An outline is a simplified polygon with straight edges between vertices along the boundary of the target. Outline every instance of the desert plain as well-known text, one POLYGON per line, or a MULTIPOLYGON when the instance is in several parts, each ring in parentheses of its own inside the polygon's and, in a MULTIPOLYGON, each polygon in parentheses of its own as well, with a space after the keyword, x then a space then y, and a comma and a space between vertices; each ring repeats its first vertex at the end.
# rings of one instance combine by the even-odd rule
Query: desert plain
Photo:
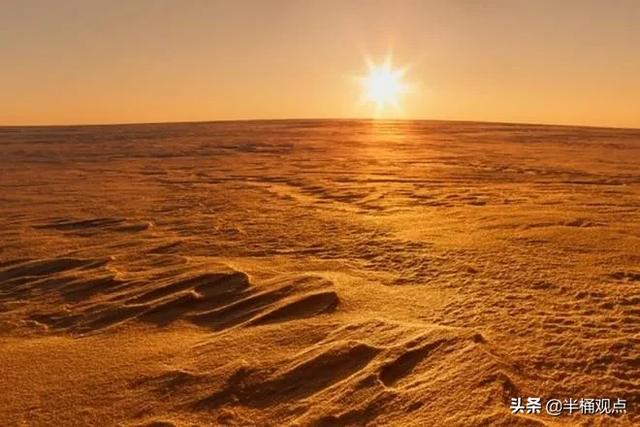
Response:
POLYGON ((0 127, 0 424, 4 426, 285 426, 393 425, 398 426, 639 426, 640 420, 640 130, 436 121, 287 120, 102 126, 0 127), (606 415, 512 414, 512 397, 626 399, 627 413, 606 415))

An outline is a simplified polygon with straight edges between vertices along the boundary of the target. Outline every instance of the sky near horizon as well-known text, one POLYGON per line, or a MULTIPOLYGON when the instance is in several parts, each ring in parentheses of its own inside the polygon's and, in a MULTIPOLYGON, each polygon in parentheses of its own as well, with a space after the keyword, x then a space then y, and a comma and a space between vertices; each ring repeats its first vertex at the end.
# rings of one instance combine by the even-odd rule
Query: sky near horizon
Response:
POLYGON ((390 54, 395 67, 407 67, 404 77, 410 88, 395 108, 383 112, 383 117, 596 125, 640 128, 640 0, 590 0, 541 1, 508 0, 387 1, 181 0, 103 0, 3 0, 0 5, 0 125, 115 123, 278 118, 345 118, 372 117, 378 114, 370 103, 362 102, 362 90, 357 78, 367 73, 366 57, 378 65, 390 54))

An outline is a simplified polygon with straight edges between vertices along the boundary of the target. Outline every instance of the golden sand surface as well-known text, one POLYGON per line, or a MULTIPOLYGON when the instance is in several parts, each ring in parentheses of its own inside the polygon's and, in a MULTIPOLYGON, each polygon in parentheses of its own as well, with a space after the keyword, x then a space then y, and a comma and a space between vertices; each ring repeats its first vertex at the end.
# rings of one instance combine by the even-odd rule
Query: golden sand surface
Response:
POLYGON ((450 122, 316 120, 65 127, 3 127, 0 136, 0 425, 19 426, 367 425, 446 426, 640 425, 640 380, 640 130, 450 122), (510 400, 517 397, 627 399, 627 414, 585 415, 511 414, 510 400))

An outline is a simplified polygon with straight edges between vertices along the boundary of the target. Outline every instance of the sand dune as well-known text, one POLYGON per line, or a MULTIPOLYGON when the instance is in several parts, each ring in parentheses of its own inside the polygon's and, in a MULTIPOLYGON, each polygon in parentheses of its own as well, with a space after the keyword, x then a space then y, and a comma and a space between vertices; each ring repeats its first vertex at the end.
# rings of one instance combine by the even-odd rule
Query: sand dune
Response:
POLYGON ((0 424, 5 425, 114 425, 137 426, 243 425, 454 425, 637 425, 640 383, 640 130, 443 122, 275 121, 119 126, 0 128, 0 424), (583 415, 511 414, 510 399, 519 396, 550 398, 625 398, 627 414, 583 415))

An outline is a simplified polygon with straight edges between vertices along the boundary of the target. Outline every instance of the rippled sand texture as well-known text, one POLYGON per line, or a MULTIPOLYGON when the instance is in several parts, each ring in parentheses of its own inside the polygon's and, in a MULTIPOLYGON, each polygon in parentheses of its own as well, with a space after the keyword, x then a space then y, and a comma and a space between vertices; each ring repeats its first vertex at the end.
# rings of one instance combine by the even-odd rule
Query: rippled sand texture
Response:
POLYGON ((432 122, 278 121, 88 127, 0 128, 0 425, 417 425, 638 425, 640 397, 640 131, 568 127, 432 122), (629 413, 621 417, 510 415, 511 396, 628 398, 629 413))

